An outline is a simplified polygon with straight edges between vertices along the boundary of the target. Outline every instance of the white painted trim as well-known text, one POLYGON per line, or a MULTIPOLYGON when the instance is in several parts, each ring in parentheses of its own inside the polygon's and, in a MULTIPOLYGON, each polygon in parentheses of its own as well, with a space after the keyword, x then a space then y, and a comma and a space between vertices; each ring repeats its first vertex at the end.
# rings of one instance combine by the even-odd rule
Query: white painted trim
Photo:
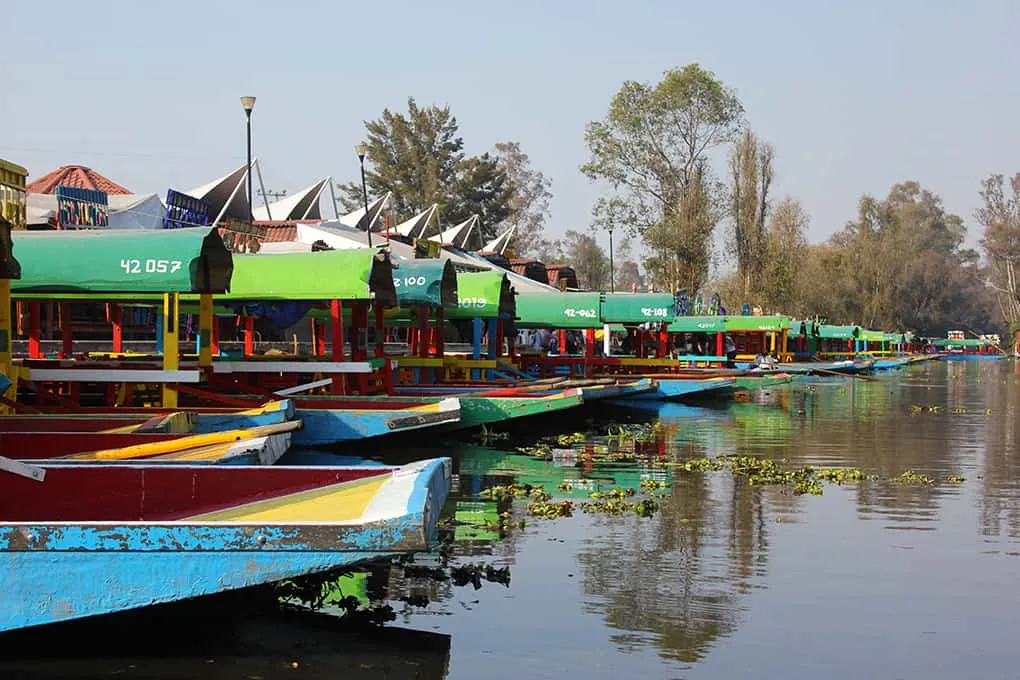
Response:
POLYGON ((213 371, 218 374, 239 373, 362 373, 368 374, 375 371, 370 362, 335 362, 313 361, 230 361, 228 362, 214 362, 213 371))
POLYGON ((29 368, 29 380, 34 381, 102 382, 107 383, 199 383, 201 379, 201 371, 179 370, 115 369, 51 369, 29 368))
POLYGON ((275 391, 274 394, 281 396, 287 396, 303 392, 321 387, 325 387, 330 386, 333 382, 333 378, 326 378, 328 379, 319 380, 275 391))

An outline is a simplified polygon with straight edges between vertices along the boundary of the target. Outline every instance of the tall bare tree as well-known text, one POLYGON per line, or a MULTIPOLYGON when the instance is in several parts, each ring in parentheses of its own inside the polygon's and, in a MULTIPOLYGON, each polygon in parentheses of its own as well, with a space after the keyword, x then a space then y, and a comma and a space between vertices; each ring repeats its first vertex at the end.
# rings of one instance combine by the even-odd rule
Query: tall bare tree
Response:
POLYGON ((495 150, 499 167, 508 179, 512 191, 509 206, 510 213, 501 227, 506 228, 513 226, 515 230, 511 243, 514 250, 520 255, 532 255, 536 254, 542 240, 544 227, 552 195, 550 191, 551 181, 540 171, 533 168, 529 156, 522 149, 518 142, 509 141, 495 144, 495 150))
POLYGON ((984 227, 984 234, 981 244, 987 256, 991 275, 990 280, 997 293, 997 299, 1003 319, 1008 325, 1011 331, 1016 332, 1020 326, 1020 172, 1008 180, 1008 191, 1004 176, 998 173, 983 180, 981 195, 984 204, 977 212, 977 218, 984 227))
POLYGON ((743 285, 743 301, 750 301, 753 294, 758 292, 763 284, 762 277, 768 243, 766 225, 769 209, 769 194, 774 175, 773 165, 774 151, 772 145, 759 139, 750 128, 746 128, 732 148, 729 161, 731 185, 730 215, 733 223, 733 241, 737 257, 738 272, 743 285))
POLYGON ((792 312, 799 296, 798 284, 807 249, 806 232, 811 220, 796 199, 786 198, 777 205, 770 218, 761 259, 761 292, 764 303, 771 310, 792 312))

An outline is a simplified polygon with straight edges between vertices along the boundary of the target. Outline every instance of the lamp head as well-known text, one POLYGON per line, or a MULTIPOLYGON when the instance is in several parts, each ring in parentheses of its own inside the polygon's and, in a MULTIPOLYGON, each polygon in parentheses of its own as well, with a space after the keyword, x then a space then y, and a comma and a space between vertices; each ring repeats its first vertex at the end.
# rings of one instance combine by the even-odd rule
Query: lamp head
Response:
POLYGON ((255 104, 256 98, 255 96, 241 96, 240 99, 243 108, 246 114, 250 114, 255 104))
POLYGON ((363 161, 367 154, 368 150, 368 145, 364 143, 359 143, 355 148, 356 154, 359 159, 363 161))

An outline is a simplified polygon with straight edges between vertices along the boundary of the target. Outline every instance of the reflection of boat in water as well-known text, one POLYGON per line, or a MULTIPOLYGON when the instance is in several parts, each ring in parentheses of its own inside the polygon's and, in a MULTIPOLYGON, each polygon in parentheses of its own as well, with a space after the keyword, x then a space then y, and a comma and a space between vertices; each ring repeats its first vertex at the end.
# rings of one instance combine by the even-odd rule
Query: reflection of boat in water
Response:
POLYGON ((451 639, 448 635, 389 626, 360 631, 352 629, 333 615, 277 608, 249 594, 189 603, 177 603, 85 621, 69 622, 41 631, 24 631, 0 637, 0 677, 32 680, 108 678, 122 673, 127 677, 222 680, 239 678, 296 676, 318 680, 363 676, 371 668, 375 677, 440 680, 448 675, 451 639))

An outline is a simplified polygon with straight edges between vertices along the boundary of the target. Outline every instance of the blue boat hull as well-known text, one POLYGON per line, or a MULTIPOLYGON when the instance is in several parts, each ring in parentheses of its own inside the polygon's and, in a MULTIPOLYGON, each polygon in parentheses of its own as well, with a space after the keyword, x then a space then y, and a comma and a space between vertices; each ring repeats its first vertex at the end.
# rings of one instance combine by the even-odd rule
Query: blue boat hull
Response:
POLYGON ((730 395, 733 391, 736 383, 733 379, 712 379, 708 381, 701 379, 684 379, 656 378, 656 388, 649 391, 633 395, 617 401, 645 400, 666 401, 697 397, 722 397, 730 395))
POLYGON ((402 553, 429 550, 437 536, 437 521, 450 489, 450 459, 437 459, 420 463, 403 513, 358 525, 308 522, 292 524, 218 523, 0 523, 0 632, 99 615, 219 593, 350 566, 402 553))
POLYGON ((330 446, 338 443, 368 439, 429 427, 458 422, 460 417, 459 404, 456 410, 440 411, 426 411, 410 413, 400 411, 315 408, 297 408, 297 416, 303 423, 303 427, 292 434, 292 445, 300 447, 330 446))
POLYGON ((1004 354, 976 354, 956 353, 954 354, 947 354, 942 356, 942 360, 947 361, 970 361, 979 360, 983 361, 994 360, 1002 360, 1008 357, 1004 354))

